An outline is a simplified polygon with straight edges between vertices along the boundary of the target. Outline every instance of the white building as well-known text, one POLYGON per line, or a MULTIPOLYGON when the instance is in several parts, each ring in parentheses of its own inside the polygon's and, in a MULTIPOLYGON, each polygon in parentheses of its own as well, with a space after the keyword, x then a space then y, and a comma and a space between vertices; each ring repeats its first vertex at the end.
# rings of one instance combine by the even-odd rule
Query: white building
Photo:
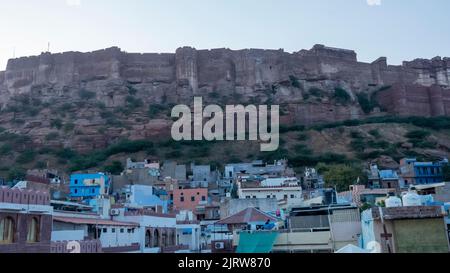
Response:
POLYGON ((268 178, 260 182, 247 181, 246 179, 242 179, 238 181, 238 195, 239 199, 268 199, 272 198, 277 200, 282 207, 287 207, 301 204, 302 200, 302 189, 299 181, 295 178, 268 178))
POLYGON ((140 243, 137 230, 138 231, 139 225, 136 223, 115 221, 107 219, 103 219, 98 215, 90 213, 58 212, 54 212, 53 219, 53 227, 51 235, 51 242, 70 241, 75 241, 82 242, 88 240, 100 240, 102 251, 108 253, 138 253, 140 249, 140 243))
POLYGON ((176 238, 176 230, 177 224, 175 215, 158 213, 150 210, 141 209, 133 210, 126 210, 124 207, 119 209, 115 209, 115 213, 114 220, 125 222, 137 223, 139 227, 136 230, 139 242, 140 242, 140 252, 145 253, 174 252, 178 250, 176 238))
POLYGON ((201 248, 201 226, 199 221, 195 220, 195 217, 192 211, 182 211, 176 216, 177 222, 177 245, 184 245, 189 246, 190 252, 200 252, 201 248))

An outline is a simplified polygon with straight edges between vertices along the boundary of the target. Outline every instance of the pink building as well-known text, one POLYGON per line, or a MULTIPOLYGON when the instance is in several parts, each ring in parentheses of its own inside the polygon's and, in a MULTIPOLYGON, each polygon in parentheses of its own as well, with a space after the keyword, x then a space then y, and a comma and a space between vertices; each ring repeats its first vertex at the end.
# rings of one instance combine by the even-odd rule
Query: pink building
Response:
POLYGON ((179 210, 189 210, 194 212, 197 206, 206 204, 208 199, 208 190, 205 188, 198 188, 196 189, 175 189, 173 193, 173 199, 174 209, 179 210))

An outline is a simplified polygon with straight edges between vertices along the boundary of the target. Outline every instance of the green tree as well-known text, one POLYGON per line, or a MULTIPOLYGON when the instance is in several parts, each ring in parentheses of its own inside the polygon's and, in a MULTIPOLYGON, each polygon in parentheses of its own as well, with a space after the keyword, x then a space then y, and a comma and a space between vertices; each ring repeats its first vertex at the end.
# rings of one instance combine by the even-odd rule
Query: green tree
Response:
POLYGON ((122 163, 119 161, 115 161, 111 164, 104 167, 105 172, 110 173, 113 175, 119 175, 123 172, 124 168, 122 163))
POLYGON ((327 187, 336 187, 337 191, 344 191, 348 190, 349 186, 355 183, 359 178, 365 181, 365 176, 361 169, 355 166, 345 165, 342 164, 338 165, 332 165, 328 167, 324 174, 324 177, 327 187))
POLYGON ((17 167, 12 167, 8 173, 8 177, 7 177, 9 181, 17 180, 21 180, 25 179, 26 175, 26 171, 22 168, 17 167))

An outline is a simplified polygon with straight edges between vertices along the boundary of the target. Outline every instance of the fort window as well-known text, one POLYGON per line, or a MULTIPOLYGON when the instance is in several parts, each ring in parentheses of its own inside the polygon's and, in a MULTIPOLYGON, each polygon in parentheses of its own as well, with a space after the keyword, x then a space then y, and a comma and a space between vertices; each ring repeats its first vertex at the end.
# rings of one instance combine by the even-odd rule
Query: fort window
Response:
POLYGON ((0 221, 0 244, 10 244, 14 242, 15 225, 14 220, 10 217, 6 217, 0 221))
POLYGON ((30 222, 28 226, 27 243, 35 243, 39 241, 39 231, 40 233, 39 226, 39 221, 37 217, 33 217, 30 222))

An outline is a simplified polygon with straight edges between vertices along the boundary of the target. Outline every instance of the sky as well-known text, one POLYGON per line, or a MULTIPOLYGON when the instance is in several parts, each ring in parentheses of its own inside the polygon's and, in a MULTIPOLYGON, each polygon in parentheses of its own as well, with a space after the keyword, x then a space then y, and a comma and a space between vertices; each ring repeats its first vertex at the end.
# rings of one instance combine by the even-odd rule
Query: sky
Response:
POLYGON ((450 56, 450 1, 446 0, 188 0, 4 0, 0 0, 0 70, 5 70, 7 60, 13 57, 37 55, 47 50, 50 42, 50 52, 78 51, 85 52, 116 46, 127 52, 175 52, 176 48, 183 46, 192 46, 198 49, 223 48, 239 49, 248 48, 283 49, 289 53, 310 48, 315 44, 356 50, 360 61, 371 62, 382 56, 388 57, 388 64, 401 64, 403 60, 450 56))

